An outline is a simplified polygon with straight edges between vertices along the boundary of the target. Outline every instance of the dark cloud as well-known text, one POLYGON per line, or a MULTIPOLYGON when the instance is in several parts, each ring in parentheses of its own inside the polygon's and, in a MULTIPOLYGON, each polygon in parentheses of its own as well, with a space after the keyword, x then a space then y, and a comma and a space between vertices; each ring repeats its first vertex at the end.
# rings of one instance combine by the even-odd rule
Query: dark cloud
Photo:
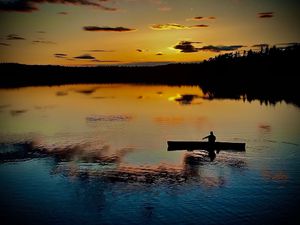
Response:
POLYGON ((101 60, 101 62, 107 63, 120 62, 122 61, 116 60, 101 60))
POLYGON ((105 26, 107 27, 90 26, 85 26, 82 28, 86 31, 96 31, 113 32, 124 32, 135 31, 136 29, 121 27, 109 27, 105 26))
POLYGON ((198 48, 198 51, 207 51, 216 52, 229 51, 233 51, 246 46, 241 45, 237 45, 223 46, 219 46, 207 45, 209 46, 204 46, 200 48, 198 48))
POLYGON ((65 58, 67 55, 68 54, 62 53, 56 53, 53 55, 57 58, 65 58))
POLYGON ((108 2, 108 0, 100 0, 96 1, 92 0, 15 0, 13 1, 0 1, 0 11, 9 11, 26 12, 30 12, 35 11, 39 9, 38 6, 39 4, 48 3, 59 4, 74 5, 78 5, 91 6, 107 11, 116 11, 117 9, 115 8, 107 7, 102 4, 104 2, 108 2))
POLYGON ((182 50, 180 51, 184 53, 190 53, 199 51, 197 50, 199 49, 195 47, 191 44, 196 43, 202 43, 200 42, 195 42, 185 41, 181 41, 181 42, 174 46, 174 49, 182 50))
POLYGON ((10 114, 13 116, 18 116, 19 115, 27 112, 27 110, 23 109, 21 110, 10 110, 10 114))
POLYGON ((68 12, 63 11, 61 12, 56 13, 59 15, 68 15, 68 12))
POLYGON ((47 32, 43 31, 37 31, 37 33, 41 34, 45 34, 47 32))
POLYGON ((88 59, 93 60, 91 59, 96 59, 96 58, 88 54, 83 54, 85 55, 82 55, 74 57, 76 59, 88 59))
POLYGON ((190 27, 188 26, 183 25, 174 23, 169 23, 165 24, 152 24, 150 27, 151 29, 156 30, 171 30, 173 29, 177 30, 184 29, 190 29, 190 27))
POLYGON ((109 50, 97 49, 94 49, 90 50, 86 50, 84 51, 91 52, 115 52, 113 50, 109 50))
POLYGON ((256 15, 260 18, 269 18, 274 17, 274 12, 261 12, 256 15))
POLYGON ((25 38, 18 36, 20 35, 14 34, 11 34, 7 35, 6 41, 7 40, 25 40, 25 38))
POLYGON ((205 18, 201 16, 196 17, 192 18, 194 20, 201 20, 205 18))
POLYGON ((148 52, 150 50, 146 49, 136 49, 137 52, 148 52))
POLYGON ((187 19, 188 20, 193 20, 197 21, 202 20, 214 20, 217 18, 213 16, 206 17, 198 16, 196 17, 195 17, 187 19))
POLYGON ((270 18, 274 16, 270 14, 266 14, 264 15, 259 15, 259 18, 270 18))
POLYGON ((96 59, 93 59, 89 61, 93 62, 102 62, 100 60, 96 59))
POLYGON ((2 42, 0 42, 0 45, 3 46, 10 46, 10 44, 2 42))
POLYGON ((189 26, 192 28, 205 28, 210 26, 204 24, 201 24, 197 25, 189 26))
POLYGON ((155 55, 159 56, 164 55, 162 53, 158 53, 155 55))
POLYGON ((193 44, 200 44, 201 42, 182 41, 173 47, 175 48, 173 49, 177 49, 184 53, 191 53, 201 51, 221 52, 224 51, 233 51, 243 47, 245 47, 246 46, 240 45, 220 46, 214 46, 212 45, 204 46, 200 48, 195 47, 193 44))
POLYGON ((189 26, 173 23, 168 23, 166 24, 152 24, 150 27, 151 29, 156 30, 181 30, 186 29, 199 28, 208 27, 208 25, 200 24, 202 25, 195 25, 189 26))
POLYGON ((44 40, 35 40, 31 42, 34 44, 57 44, 55 42, 44 40))
POLYGON ((91 62, 104 63, 110 63, 119 62, 121 61, 115 60, 102 60, 94 59, 92 60, 91 61, 91 62))
POLYGON ((95 57, 88 54, 83 54, 85 55, 76 56, 78 57, 73 57, 73 59, 80 59, 89 60, 90 62, 103 63, 108 63, 119 62, 121 61, 113 60, 99 60, 95 58, 95 57))

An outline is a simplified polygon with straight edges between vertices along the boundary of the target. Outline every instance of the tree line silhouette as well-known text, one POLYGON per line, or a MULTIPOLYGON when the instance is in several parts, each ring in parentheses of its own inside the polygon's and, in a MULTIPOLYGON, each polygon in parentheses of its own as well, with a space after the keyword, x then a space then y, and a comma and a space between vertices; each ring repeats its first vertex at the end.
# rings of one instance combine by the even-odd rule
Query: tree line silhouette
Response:
POLYGON ((108 66, 78 67, 47 65, 28 65, 13 63, 1 63, 0 66, 2 73, 0 77, 0 87, 5 88, 29 86, 76 84, 109 83, 130 83, 153 84, 180 85, 198 85, 204 92, 208 99, 218 98, 243 99, 249 101, 257 99, 266 104, 275 104, 282 101, 295 104, 300 107, 300 102, 299 95, 297 90, 298 86, 300 56, 300 44, 296 44, 285 47, 279 48, 275 46, 261 45, 261 49, 257 51, 252 50, 222 54, 199 63, 182 63, 154 66, 108 66))

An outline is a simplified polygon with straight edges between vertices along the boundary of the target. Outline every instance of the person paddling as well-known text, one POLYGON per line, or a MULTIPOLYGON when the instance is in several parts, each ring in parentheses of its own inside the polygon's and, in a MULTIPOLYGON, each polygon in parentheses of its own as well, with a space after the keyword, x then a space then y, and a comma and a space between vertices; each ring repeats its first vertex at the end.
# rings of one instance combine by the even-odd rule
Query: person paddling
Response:
POLYGON ((214 144, 216 140, 216 136, 212 133, 214 132, 212 131, 211 130, 210 135, 207 136, 202 138, 202 139, 206 139, 207 138, 209 143, 213 144, 213 142, 214 144))
POLYGON ((215 159, 216 155, 214 149, 214 144, 216 140, 216 136, 213 134, 213 130, 212 132, 211 130, 210 135, 207 136, 202 138, 203 139, 208 139, 209 145, 208 149, 209 155, 209 156, 212 162, 215 159))

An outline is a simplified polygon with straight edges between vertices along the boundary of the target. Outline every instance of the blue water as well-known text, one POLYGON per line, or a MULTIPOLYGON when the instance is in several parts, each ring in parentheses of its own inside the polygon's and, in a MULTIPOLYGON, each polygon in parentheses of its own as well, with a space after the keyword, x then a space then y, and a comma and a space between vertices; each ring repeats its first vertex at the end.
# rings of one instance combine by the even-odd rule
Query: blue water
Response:
MULTIPOLYGON (((88 96, 72 94, 59 98, 54 94, 63 87, 41 89, 39 93, 44 97, 49 93, 54 93, 52 99, 65 98, 61 106, 58 99, 56 108, 48 108, 42 111, 28 107, 29 103, 34 101, 33 107, 40 103, 31 96, 27 98, 27 112, 17 116, 10 113, 8 109, 0 114, 0 119, 6 124, 1 126, 1 151, 17 148, 14 144, 28 142, 39 148, 43 148, 45 152, 16 158, 2 159, 0 163, 0 212, 1 224, 168 224, 300 224, 297 210, 300 199, 299 108, 284 103, 272 106, 236 101, 205 101, 192 105, 183 106, 175 102, 160 100, 153 95, 163 88, 165 93, 173 91, 171 87, 153 87, 145 98, 145 106, 138 97, 141 87, 129 87, 134 90, 130 94, 127 90, 119 90, 123 97, 115 93, 114 100, 98 100, 96 110, 94 101, 88 96), (219 140, 246 142, 246 152, 221 151, 214 161, 210 161, 205 152, 166 152, 166 139, 194 139, 210 129, 215 131, 219 140), (74 113, 75 102, 71 100, 79 99, 91 107, 74 113), (126 101, 127 108, 115 114, 114 101, 126 101), (217 121, 216 107, 224 107, 223 114, 224 118, 217 121), (73 113, 61 129, 62 119, 58 115, 65 115, 73 113), (234 116, 225 113, 239 109, 239 113, 234 116), (86 121, 87 116, 93 116, 95 121, 86 121), (51 110, 61 111, 55 117, 51 110), (50 128, 39 125, 44 121, 50 128), (138 103, 145 107, 135 108, 138 103), (68 158, 63 154, 69 151, 68 158), (159 108, 163 103, 166 108, 159 108), (103 117, 104 110, 108 110, 103 117)), ((14 90, 13 94, 23 96, 34 91, 34 90, 14 90)), ((112 87, 100 88, 101 95, 111 96, 111 92, 104 92, 112 87)), ((16 109, 12 99, 1 104, 16 109)), ((174 93, 182 89, 177 88, 174 93)))

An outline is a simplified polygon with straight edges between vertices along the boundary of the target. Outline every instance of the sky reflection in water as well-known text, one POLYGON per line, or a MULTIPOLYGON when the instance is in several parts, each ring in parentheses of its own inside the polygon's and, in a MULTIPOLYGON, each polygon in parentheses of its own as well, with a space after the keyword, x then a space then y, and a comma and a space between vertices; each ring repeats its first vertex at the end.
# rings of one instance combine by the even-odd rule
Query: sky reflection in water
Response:
POLYGON ((283 103, 272 106, 263 105, 255 101, 250 103, 234 100, 208 100, 199 87, 182 87, 127 85, 73 85, 54 87, 34 87, 0 90, 0 127, 1 157, 5 151, 18 151, 25 148, 30 154, 21 154, 1 160, 0 167, 3 201, 1 207, 8 218, 17 207, 21 219, 31 215, 35 224, 58 221, 62 224, 70 223, 70 218, 74 217, 73 223, 99 221, 99 224, 114 224, 117 220, 121 224, 138 224, 146 222, 150 224, 179 224, 183 222, 191 224, 201 221, 207 224, 221 224, 225 221, 250 224, 254 221, 282 221, 293 216, 293 207, 299 199, 299 153, 299 108, 283 103), (167 152, 166 140, 199 140, 213 129, 218 141, 246 142, 246 152, 220 152, 214 161, 210 162, 206 152, 167 152), (39 216, 36 205, 42 204, 46 217, 39 216), (273 215, 269 210, 272 204, 281 214, 273 215), (63 213, 54 208, 60 204, 65 208, 63 213), (36 197, 28 197, 35 192, 36 197), (240 214, 234 217, 233 212, 240 214))

